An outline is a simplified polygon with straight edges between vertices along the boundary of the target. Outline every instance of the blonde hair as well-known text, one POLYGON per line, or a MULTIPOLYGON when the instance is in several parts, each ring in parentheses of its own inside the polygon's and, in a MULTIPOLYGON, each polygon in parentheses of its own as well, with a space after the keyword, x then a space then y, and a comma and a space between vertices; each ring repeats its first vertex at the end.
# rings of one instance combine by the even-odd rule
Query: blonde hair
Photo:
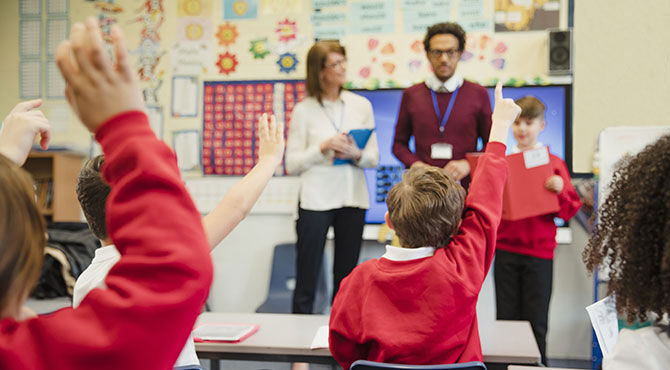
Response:
POLYGON ((346 56, 345 48, 336 40, 322 40, 315 43, 308 52, 306 66, 306 87, 308 95, 315 98, 321 103, 321 96, 323 92, 323 88, 320 75, 325 66, 325 63, 327 56, 331 51, 346 56))
POLYGON ((540 118, 544 118, 546 108, 544 104, 537 98, 533 96, 525 96, 518 99, 514 102, 522 109, 520 114, 520 118, 532 119, 540 117, 540 118))
POLYGON ((32 179, 28 173, 17 166, 7 158, 0 154, 0 302, 0 313, 4 314, 9 309, 13 309, 10 305, 18 303, 22 304, 34 287, 40 274, 46 241, 45 236, 45 221, 36 206, 32 179))
POLYGON ((446 174, 439 168, 424 166, 413 167, 404 175, 401 182, 392 187, 388 194, 387 199, 389 218, 402 246, 408 248, 417 248, 426 246, 443 247, 451 241, 451 236, 456 232, 461 219, 464 206, 465 192, 462 186, 446 174))

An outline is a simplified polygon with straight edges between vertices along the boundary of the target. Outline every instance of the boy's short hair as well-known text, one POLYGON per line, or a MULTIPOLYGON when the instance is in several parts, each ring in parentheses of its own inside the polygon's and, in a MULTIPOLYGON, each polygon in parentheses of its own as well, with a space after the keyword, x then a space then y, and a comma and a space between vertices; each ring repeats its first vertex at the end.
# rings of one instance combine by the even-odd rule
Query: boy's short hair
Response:
POLYGON ((546 108, 544 104, 537 98, 533 96, 525 96, 518 99, 514 102, 521 107, 520 118, 532 119, 540 117, 544 118, 546 108))
POLYGON ((392 187, 387 196, 387 202, 390 221, 403 247, 416 248, 427 246, 440 247, 446 246, 457 229, 462 216, 464 206, 465 192, 462 186, 446 174, 440 168, 425 166, 415 166, 404 174, 401 182, 392 187))
POLYGON ((107 239, 106 218, 105 208, 107 199, 111 189, 102 177, 101 170, 104 160, 103 155, 99 155, 86 161, 78 176, 76 190, 77 196, 89 226, 89 227, 96 237, 102 240, 107 239))

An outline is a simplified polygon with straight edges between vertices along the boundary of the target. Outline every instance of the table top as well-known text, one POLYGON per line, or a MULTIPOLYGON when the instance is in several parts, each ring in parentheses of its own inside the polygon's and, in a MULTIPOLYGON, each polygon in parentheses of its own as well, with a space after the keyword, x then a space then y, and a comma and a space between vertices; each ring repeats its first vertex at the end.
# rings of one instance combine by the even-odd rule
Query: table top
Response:
MULTIPOLYGON (((299 356, 331 357, 330 351, 326 348, 310 350, 314 336, 318 328, 328 324, 329 315, 265 314, 257 313, 219 313, 207 312, 200 315, 197 323, 238 323, 259 324, 258 331, 240 343, 196 343, 196 351, 201 352, 263 354, 299 356)), ((490 335, 482 335, 481 339, 484 362, 509 363, 520 363, 535 364, 540 362, 540 354, 529 323, 525 321, 496 321, 492 327, 490 335)))

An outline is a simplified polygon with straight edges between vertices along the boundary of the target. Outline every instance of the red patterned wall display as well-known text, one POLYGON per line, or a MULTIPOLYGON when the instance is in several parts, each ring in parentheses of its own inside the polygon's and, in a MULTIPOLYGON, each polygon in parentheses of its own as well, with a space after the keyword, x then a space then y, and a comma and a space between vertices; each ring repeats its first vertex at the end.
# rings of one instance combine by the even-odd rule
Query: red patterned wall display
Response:
POLYGON ((278 123, 285 123, 285 134, 290 126, 291 113, 296 103, 304 98, 306 94, 304 81, 288 80, 267 80, 265 81, 204 81, 204 94, 202 149, 202 166, 204 175, 243 175, 249 172, 258 160, 256 140, 257 119, 263 113, 274 113, 278 123))

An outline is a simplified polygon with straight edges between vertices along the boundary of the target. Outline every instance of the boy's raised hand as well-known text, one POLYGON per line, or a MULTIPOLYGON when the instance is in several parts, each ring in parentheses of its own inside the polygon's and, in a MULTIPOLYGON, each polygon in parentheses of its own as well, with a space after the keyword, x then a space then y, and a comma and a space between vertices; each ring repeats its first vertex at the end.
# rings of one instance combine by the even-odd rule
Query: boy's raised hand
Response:
POLYGON ((67 84, 66 95, 68 101, 86 127, 93 132, 104 122, 115 115, 127 111, 145 109, 138 83, 129 63, 124 37, 118 26, 113 26, 111 31, 112 41, 116 58, 116 64, 112 63, 104 46, 97 20, 90 16, 84 24, 77 22, 71 27, 70 40, 62 41, 56 52, 56 59, 60 70, 67 84))
POLYGON ((283 157, 285 144, 284 135, 284 129, 282 124, 277 124, 275 116, 271 114, 268 121, 268 115, 265 113, 259 117, 258 126, 259 148, 259 161, 266 160, 274 160, 278 166, 280 164, 283 157))
POLYGON ((494 111, 492 115, 492 123, 491 132, 489 137, 489 141, 496 141, 505 143, 509 128, 517 118, 521 112, 521 108, 515 103, 513 99, 503 98, 502 87, 502 82, 498 81, 495 90, 495 102, 494 111))
POLYGON ((40 135, 40 145, 43 149, 47 149, 50 136, 50 126, 48 120, 41 111, 35 109, 42 105, 42 100, 37 99, 35 100, 25 101, 17 104, 3 121, 2 128, 0 128, 0 152, 15 163, 20 166, 24 163, 31 149, 36 137, 40 135))

